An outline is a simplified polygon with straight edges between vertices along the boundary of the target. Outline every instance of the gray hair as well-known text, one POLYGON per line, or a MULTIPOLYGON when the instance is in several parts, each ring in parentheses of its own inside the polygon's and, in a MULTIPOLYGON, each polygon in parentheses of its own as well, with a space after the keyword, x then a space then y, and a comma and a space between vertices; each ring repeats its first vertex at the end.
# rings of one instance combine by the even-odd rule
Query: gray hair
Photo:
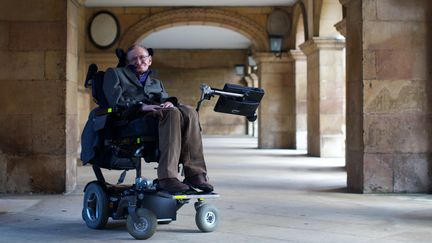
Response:
POLYGON ((142 48, 148 52, 148 49, 143 45, 139 43, 138 44, 134 44, 127 49, 126 54, 127 54, 131 51, 137 47, 138 47, 142 48))

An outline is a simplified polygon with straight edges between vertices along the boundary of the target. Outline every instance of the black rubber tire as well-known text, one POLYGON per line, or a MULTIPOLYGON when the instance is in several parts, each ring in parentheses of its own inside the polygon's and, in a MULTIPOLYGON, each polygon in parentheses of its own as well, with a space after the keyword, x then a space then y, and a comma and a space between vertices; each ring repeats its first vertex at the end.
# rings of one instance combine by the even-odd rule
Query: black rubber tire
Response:
POLYGON ((141 222, 134 222, 134 221, 130 215, 128 215, 126 224, 129 234, 133 236, 135 239, 140 240, 144 240, 149 238, 155 233, 157 225, 157 219, 154 213, 148 209, 144 208, 140 208, 136 210, 136 212, 137 216, 141 222))
POLYGON ((196 212, 195 221, 198 228, 203 232, 210 232, 215 231, 219 224, 219 214, 218 210, 215 206, 208 204, 204 204, 197 208, 196 212))
POLYGON ((103 188, 99 184, 95 183, 90 183, 87 187, 84 194, 83 207, 82 216, 88 227, 94 229, 101 229, 105 227, 107 223, 109 217, 108 202, 107 196, 103 188))

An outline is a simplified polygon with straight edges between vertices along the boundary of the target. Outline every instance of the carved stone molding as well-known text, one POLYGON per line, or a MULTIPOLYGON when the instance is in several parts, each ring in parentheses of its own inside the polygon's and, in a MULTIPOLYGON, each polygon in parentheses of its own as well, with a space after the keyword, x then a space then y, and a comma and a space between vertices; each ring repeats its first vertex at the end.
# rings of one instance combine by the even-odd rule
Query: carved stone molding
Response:
POLYGON ((148 17, 141 20, 127 29, 120 41, 119 47, 125 48, 141 40, 155 31, 175 26, 196 24, 199 25, 208 25, 226 28, 242 34, 246 37, 250 39, 253 44, 253 48, 258 51, 264 51, 268 50, 268 43, 266 30, 251 19, 234 12, 224 10, 209 8, 187 8, 183 9, 177 9, 161 12, 148 17))
POLYGON ((255 54, 255 59, 257 62, 258 63, 266 63, 270 62, 274 63, 289 62, 293 61, 292 56, 285 52, 281 53, 281 56, 279 57, 270 52, 259 52, 255 54))
POLYGON ((303 52, 303 51, 295 49, 296 50, 291 50, 289 51, 289 55, 291 55, 293 59, 297 61, 306 60, 306 56, 303 52))
POLYGON ((313 37, 313 38, 304 43, 300 45, 300 48, 304 53, 307 56, 321 49, 335 49, 333 50, 341 49, 345 48, 345 40, 343 39, 327 38, 313 37))

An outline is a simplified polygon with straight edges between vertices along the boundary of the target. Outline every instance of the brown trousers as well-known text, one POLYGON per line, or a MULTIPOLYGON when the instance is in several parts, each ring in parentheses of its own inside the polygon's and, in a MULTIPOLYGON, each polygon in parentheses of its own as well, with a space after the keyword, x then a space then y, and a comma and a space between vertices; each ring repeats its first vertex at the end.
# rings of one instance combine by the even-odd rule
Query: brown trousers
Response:
POLYGON ((154 112, 154 115, 159 118, 159 145, 160 155, 157 173, 159 179, 172 178, 177 178, 178 174, 178 167, 179 163, 182 163, 184 169, 185 177, 190 177, 199 174, 206 174, 206 167, 203 154, 203 149, 198 114, 192 107, 184 105, 180 105, 177 107, 163 109, 154 112))

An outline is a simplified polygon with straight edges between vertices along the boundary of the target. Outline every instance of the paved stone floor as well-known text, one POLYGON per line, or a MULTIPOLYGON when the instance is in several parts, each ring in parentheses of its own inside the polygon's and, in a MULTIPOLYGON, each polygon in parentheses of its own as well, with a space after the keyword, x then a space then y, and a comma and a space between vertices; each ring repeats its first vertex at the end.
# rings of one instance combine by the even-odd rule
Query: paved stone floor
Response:
MULTIPOLYGON (((421 194, 375 194, 371 195, 351 194, 345 192, 346 176, 343 159, 326 159, 305 157, 305 151, 283 150, 258 150, 254 139, 243 137, 236 138, 216 137, 206 137, 204 141, 209 174, 212 183, 221 197, 207 202, 218 206, 221 216, 221 224, 217 231, 210 233, 201 233, 197 228, 194 221, 194 210, 192 205, 185 205, 178 213, 178 220, 168 225, 159 225, 157 231, 149 241, 154 242, 335 242, 432 242, 432 196, 421 194)), ((126 230, 124 221, 110 221, 106 230, 90 230, 81 219, 82 189, 87 182, 95 179, 89 167, 79 167, 78 189, 68 195, 0 195, 0 242, 120 242, 133 240, 126 230)), ((154 164, 145 164, 143 175, 150 178, 155 176, 154 164)), ((114 181, 119 176, 119 171, 109 171, 105 174, 114 181)), ((133 173, 129 173, 128 181, 133 180, 133 173)))

